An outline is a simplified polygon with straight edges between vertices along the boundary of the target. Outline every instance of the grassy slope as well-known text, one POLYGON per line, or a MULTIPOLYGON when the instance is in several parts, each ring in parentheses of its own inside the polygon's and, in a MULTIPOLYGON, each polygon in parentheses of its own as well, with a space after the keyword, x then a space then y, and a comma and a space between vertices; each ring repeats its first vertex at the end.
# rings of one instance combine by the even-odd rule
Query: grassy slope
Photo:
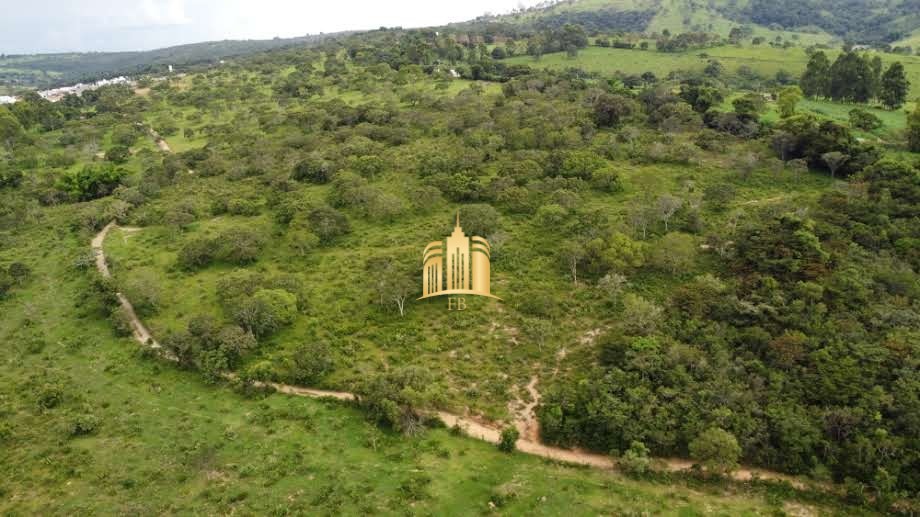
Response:
POLYGON ((283 512, 347 515, 378 513, 474 515, 487 511, 489 503, 505 493, 507 513, 535 515, 641 513, 668 515, 766 515, 785 507, 783 491, 766 492, 669 483, 636 482, 611 473, 559 466, 519 454, 508 456, 481 442, 454 436, 440 429, 411 439, 383 433, 365 421, 356 410, 333 403, 275 395, 260 400, 241 397, 224 388, 202 384, 199 377, 137 355, 134 342, 113 336, 107 322, 99 317, 94 302, 83 297, 91 270, 76 275, 70 264, 88 251, 88 235, 73 234, 64 229, 71 215, 68 208, 47 210, 18 235, 5 234, 0 263, 22 259, 34 269, 32 281, 0 304, 0 342, 4 342, 4 366, 0 372, 0 415, 6 431, 0 438, 0 514, 263 514, 283 512), (99 423, 94 434, 73 438, 66 431, 75 415, 92 413, 99 423), (47 383, 61 386, 64 401, 53 409, 40 410, 36 398, 47 383))
MULTIPOLYGON (((546 54, 538 61, 529 56, 518 56, 508 59, 507 63, 526 64, 539 68, 544 67, 555 69, 579 67, 591 72, 610 73, 617 71, 634 74, 650 71, 661 77, 672 71, 701 71, 712 58, 718 59, 732 73, 744 64, 764 77, 771 77, 782 69, 797 75, 803 73, 809 58, 801 48, 780 49, 767 46, 722 46, 711 48, 677 53, 592 47, 581 50, 576 58, 569 58, 563 53, 546 54), (709 57, 699 57, 704 53, 709 57)), ((879 54, 886 65, 899 60, 903 64, 911 84, 911 96, 920 96, 920 56, 900 56, 889 54, 879 54)), ((828 57, 832 60, 836 57, 837 51, 828 51, 828 57)))

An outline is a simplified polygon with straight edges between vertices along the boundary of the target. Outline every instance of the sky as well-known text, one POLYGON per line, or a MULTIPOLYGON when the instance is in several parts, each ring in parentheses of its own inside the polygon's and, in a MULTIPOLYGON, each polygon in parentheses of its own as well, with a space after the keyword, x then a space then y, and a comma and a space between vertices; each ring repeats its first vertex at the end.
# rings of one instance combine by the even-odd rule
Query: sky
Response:
POLYGON ((536 0, 216 0, 32 0, 26 1, 0 0, 0 54, 46 53, 50 52, 146 50, 187 43, 227 39, 264 39, 351 30, 373 29, 383 26, 422 27, 467 20, 488 12, 495 14, 508 12, 518 7, 535 5, 536 0))

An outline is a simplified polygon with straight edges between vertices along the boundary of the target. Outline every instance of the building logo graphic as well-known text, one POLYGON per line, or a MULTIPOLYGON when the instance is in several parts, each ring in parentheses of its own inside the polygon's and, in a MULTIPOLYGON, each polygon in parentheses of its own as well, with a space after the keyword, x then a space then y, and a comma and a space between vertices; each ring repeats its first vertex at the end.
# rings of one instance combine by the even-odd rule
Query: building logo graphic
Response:
MULTIPOLYGON (((460 219, 458 211, 456 225, 452 234, 443 241, 436 241, 428 244, 423 250, 423 294, 419 300, 441 296, 474 295, 500 299, 490 293, 490 245, 486 239, 478 236, 467 237, 460 225, 460 219)), ((453 299, 449 299, 449 309, 454 309, 454 301, 460 311, 466 306, 462 298, 453 299)))

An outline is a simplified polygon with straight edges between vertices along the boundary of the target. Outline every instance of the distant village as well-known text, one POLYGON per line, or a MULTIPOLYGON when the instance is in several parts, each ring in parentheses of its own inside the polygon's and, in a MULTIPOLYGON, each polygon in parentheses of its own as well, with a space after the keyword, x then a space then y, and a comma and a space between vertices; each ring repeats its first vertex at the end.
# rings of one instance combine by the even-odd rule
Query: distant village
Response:
MULTIPOLYGON (((57 102, 69 94, 79 95, 86 91, 97 89, 104 86, 116 84, 123 84, 134 85, 135 81, 124 76, 120 76, 110 79, 104 79, 91 83, 78 83, 74 85, 61 87, 40 91, 37 93, 43 98, 53 102, 57 102)), ((5 104, 11 104, 17 102, 18 98, 13 96, 2 95, 0 98, 0 105, 5 104)))

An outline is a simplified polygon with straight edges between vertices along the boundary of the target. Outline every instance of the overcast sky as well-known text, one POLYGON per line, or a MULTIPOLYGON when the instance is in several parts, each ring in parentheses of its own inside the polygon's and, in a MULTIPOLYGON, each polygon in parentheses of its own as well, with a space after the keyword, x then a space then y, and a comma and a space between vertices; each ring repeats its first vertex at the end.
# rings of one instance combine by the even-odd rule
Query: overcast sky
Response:
POLYGON ((522 5, 534 5, 536 0, 292 0, 28 0, 24 1, 0 0, 0 53, 10 54, 79 51, 145 50, 186 43, 225 39, 261 39, 350 30, 370 29, 385 26, 415 27, 437 25, 473 18, 486 12, 503 13, 522 5))

